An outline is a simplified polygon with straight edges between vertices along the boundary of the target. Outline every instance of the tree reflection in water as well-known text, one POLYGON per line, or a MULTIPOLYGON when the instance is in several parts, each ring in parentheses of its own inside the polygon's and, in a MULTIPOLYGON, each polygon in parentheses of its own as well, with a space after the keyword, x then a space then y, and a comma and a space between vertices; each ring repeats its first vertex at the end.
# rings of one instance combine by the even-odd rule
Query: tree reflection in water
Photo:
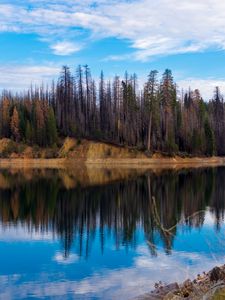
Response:
MULTIPOLYGON (((25 172, 21 171, 0 170, 0 217, 2 226, 15 226, 19 223, 29 231, 52 232, 54 237, 59 238, 62 242, 65 258, 69 255, 72 244, 76 247, 80 256, 88 257, 95 239, 99 239, 99 244, 103 253, 106 238, 112 238, 117 249, 122 245, 128 247, 135 247, 138 229, 143 228, 146 240, 152 255, 157 255, 157 238, 162 240, 166 253, 171 253, 173 246, 173 242, 177 229, 176 224, 181 223, 190 227, 200 227, 204 224, 205 210, 209 208, 215 217, 217 229, 219 229, 224 216, 225 176, 225 168, 210 168, 175 171, 169 170, 160 172, 148 171, 139 176, 133 171, 131 175, 127 170, 124 178, 110 174, 113 178, 113 183, 103 177, 110 173, 96 174, 101 180, 90 185, 90 176, 86 187, 84 177, 88 178, 87 174, 79 177, 79 172, 74 173, 63 170, 30 170, 25 172), (164 230, 172 227, 171 231, 164 230)), ((101 172, 99 169, 94 172, 101 172)))

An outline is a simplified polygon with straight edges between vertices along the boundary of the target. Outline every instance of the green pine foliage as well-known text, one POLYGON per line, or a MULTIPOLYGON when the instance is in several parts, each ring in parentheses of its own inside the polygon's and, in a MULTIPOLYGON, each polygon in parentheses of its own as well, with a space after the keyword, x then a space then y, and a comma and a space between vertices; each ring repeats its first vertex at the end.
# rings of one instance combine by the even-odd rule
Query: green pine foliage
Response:
POLYGON ((206 155, 211 156, 213 156, 215 153, 215 144, 213 131, 209 123, 208 118, 205 122, 205 133, 206 149, 206 155))

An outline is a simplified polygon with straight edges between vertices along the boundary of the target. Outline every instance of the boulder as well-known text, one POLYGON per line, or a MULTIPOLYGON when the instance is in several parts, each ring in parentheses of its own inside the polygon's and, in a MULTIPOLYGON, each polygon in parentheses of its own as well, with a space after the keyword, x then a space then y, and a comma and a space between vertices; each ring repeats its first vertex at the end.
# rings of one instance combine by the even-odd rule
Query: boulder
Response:
POLYGON ((220 268, 218 267, 216 267, 212 269, 210 273, 210 281, 216 281, 223 280, 225 277, 224 271, 220 268))

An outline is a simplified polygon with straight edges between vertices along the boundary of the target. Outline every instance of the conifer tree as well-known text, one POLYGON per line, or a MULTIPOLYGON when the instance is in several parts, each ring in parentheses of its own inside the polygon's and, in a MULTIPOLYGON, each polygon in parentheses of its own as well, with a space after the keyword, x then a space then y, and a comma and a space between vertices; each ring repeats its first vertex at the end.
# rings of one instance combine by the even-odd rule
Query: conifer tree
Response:
POLYGON ((29 121, 27 121, 26 126, 25 135, 25 139, 28 144, 32 144, 33 140, 33 137, 31 125, 29 121))
POLYGON ((5 137, 10 137, 10 101, 7 96, 6 98, 3 94, 2 106, 1 111, 1 120, 2 136, 5 137))
POLYGON ((145 87, 145 98, 146 108, 148 115, 148 125, 147 144, 147 150, 150 151, 151 149, 152 128, 153 124, 153 117, 156 121, 157 105, 158 88, 158 84, 157 77, 158 71, 154 70, 152 71, 151 71, 148 77, 148 81, 145 87), (154 112, 154 117, 153 115, 154 112))
POLYGON ((13 139, 17 142, 21 141, 20 140, 20 129, 19 131, 20 124, 19 115, 16 107, 14 107, 13 112, 13 116, 12 114, 10 126, 13 139))
POLYGON ((206 153, 205 153, 206 155, 213 156, 215 152, 215 146, 214 135, 212 129, 208 120, 209 119, 206 119, 205 124, 205 129, 206 145, 206 153))
POLYGON ((50 107, 48 111, 47 124, 47 142, 49 146, 53 146, 57 141, 57 132, 56 121, 53 109, 51 108, 50 107))

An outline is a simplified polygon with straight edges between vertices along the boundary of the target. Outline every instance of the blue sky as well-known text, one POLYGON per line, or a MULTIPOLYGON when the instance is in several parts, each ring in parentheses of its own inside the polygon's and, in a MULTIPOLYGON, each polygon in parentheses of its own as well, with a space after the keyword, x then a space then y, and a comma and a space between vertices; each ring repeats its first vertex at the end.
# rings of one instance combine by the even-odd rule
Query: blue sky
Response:
POLYGON ((61 66, 67 64, 73 69, 79 64, 89 64, 94 77, 98 77, 103 68, 106 78, 111 78, 116 74, 122 76, 126 70, 131 73, 136 72, 142 84, 151 69, 158 69, 161 74, 165 68, 171 68, 180 88, 187 89, 190 85, 193 89, 199 87, 205 98, 211 98, 214 86, 219 85, 225 94, 225 20, 224 16, 225 2, 212 0, 182 0, 96 0, 1 0, 0 7, 0 88, 25 89, 31 82, 36 83, 47 82, 58 75, 61 66))

